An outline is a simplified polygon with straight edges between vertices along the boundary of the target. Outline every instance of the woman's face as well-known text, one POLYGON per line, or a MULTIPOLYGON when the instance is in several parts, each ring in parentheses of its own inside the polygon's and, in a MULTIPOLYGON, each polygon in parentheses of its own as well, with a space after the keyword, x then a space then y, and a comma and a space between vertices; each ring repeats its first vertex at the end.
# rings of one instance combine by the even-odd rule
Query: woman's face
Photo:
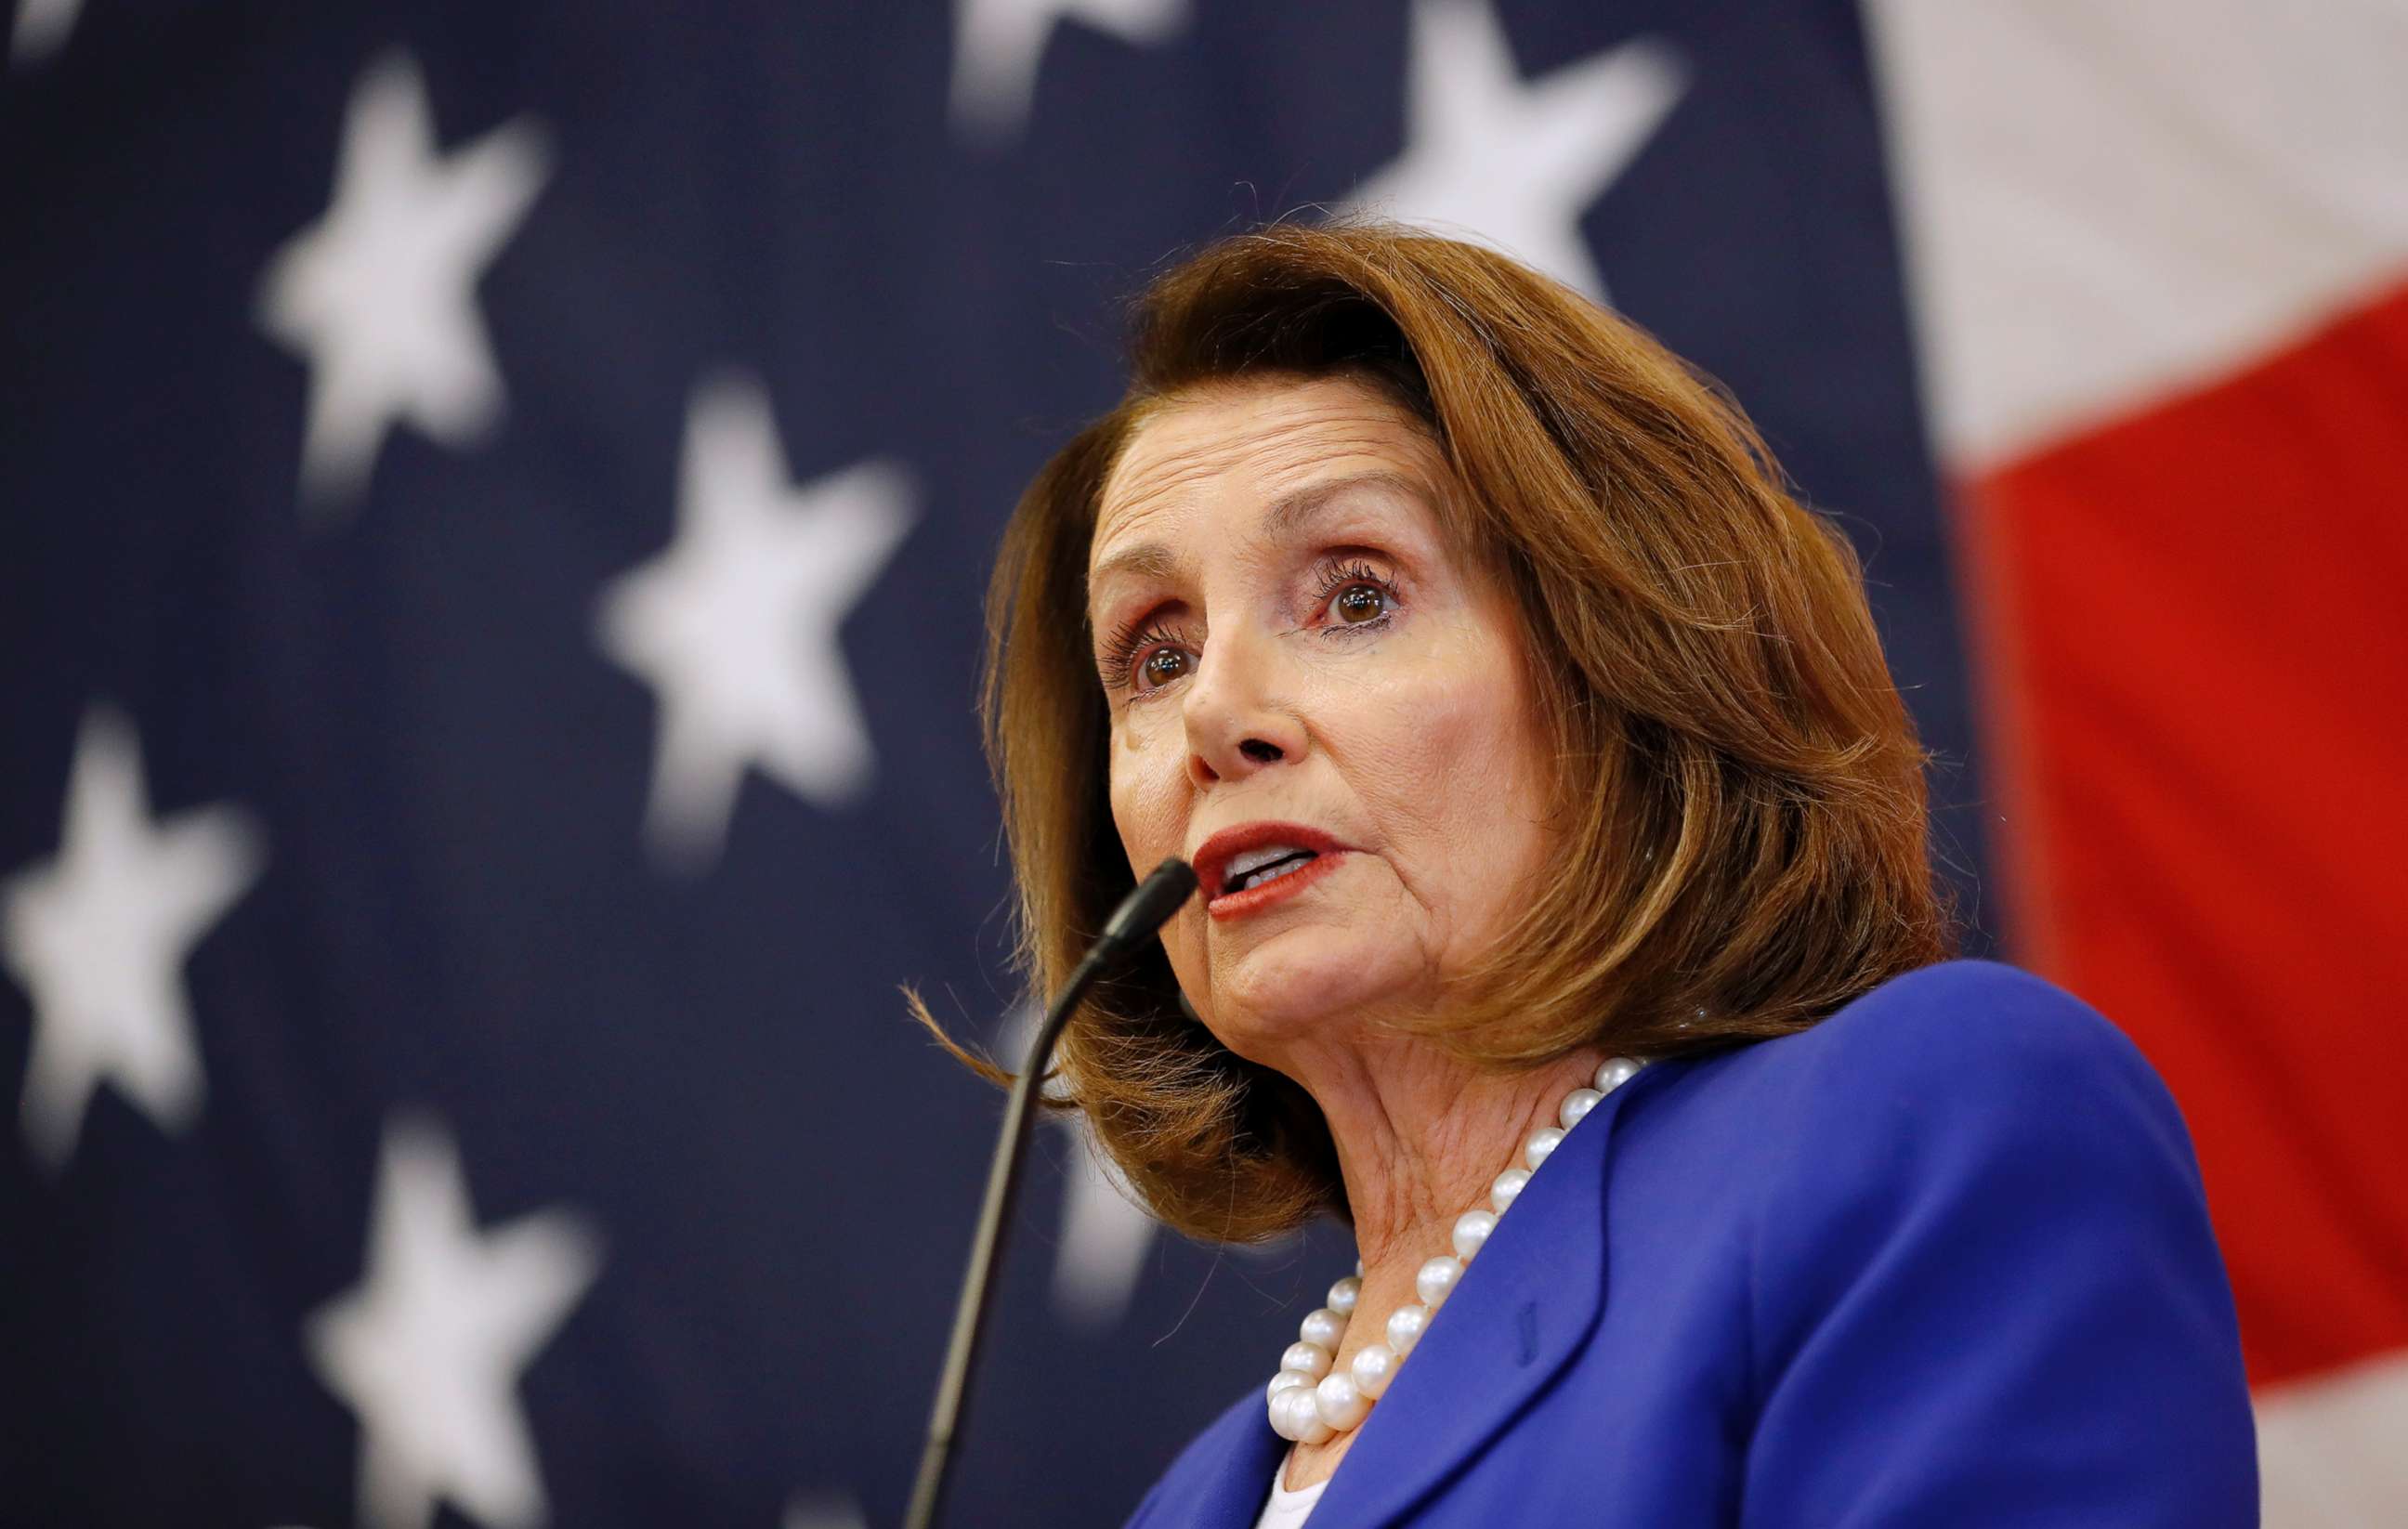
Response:
POLYGON ((1304 1046, 1352 1039, 1354 1021, 1400 1000, 1418 1000, 1495 941, 1543 856, 1541 743, 1507 593, 1445 536, 1439 505, 1458 489, 1440 451, 1411 415, 1359 380, 1264 379, 1201 391, 1164 407, 1136 429, 1104 488, 1089 561, 1090 614, 1111 716, 1111 807, 1135 873, 1174 853, 1195 863, 1205 886, 1162 934, 1182 988, 1213 1032, 1238 1053, 1276 1067, 1304 1046))

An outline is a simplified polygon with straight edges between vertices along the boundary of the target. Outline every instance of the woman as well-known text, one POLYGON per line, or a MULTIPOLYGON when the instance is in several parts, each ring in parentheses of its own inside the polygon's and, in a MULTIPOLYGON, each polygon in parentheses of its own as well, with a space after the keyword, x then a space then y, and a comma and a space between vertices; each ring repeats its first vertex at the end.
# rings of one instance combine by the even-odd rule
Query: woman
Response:
POLYGON ((1791 499, 1740 414, 1627 323, 1494 252, 1384 227, 1277 227, 1219 244, 1159 279, 1140 304, 1129 395, 1052 461, 1019 506, 996 574, 987 704, 1034 981, 1057 986, 1139 868, 1182 854, 1204 889, 1163 931, 1159 956, 1086 1006, 1062 1043, 1063 1089, 1159 1215, 1196 1237, 1255 1240, 1327 1212, 1352 1223, 1361 1261, 1299 1333, 1265 1336, 1265 1380, 1192 1444, 1136 1513, 1139 1526, 1619 1524, 2253 1524, 2254 1440, 2231 1303, 2181 1117, 2135 1049, 2077 1000, 2008 966, 1949 960, 1952 931, 1927 868, 1923 753, 1885 665, 1846 542, 1791 499))

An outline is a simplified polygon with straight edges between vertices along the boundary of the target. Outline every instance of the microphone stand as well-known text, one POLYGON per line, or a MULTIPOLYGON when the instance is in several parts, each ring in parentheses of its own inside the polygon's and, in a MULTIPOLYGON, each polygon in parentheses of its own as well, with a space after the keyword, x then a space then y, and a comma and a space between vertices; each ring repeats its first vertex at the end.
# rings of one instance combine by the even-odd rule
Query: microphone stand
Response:
POLYGON ((1049 1007, 1032 1040, 1028 1056, 1010 1092, 924 1445, 905 1522, 906 1529, 934 1529, 942 1502, 968 1389, 974 1373, 1002 1238, 1016 1198, 1020 1171, 1033 1123, 1036 1102, 1054 1047, 1081 998, 1101 973, 1157 931, 1197 889, 1197 875, 1183 860, 1167 858, 1115 910, 1104 931, 1049 1007))

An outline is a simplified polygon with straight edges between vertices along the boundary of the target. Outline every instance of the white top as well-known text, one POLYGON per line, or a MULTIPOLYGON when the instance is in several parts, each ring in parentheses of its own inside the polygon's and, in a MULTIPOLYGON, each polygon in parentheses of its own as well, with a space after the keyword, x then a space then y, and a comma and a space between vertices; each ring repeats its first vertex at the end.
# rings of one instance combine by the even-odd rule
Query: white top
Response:
POLYGON ((1297 1491, 1287 1490, 1283 1485, 1287 1466, 1293 1452, 1292 1449, 1275 1466, 1266 1504, 1254 1529, 1296 1529, 1302 1524, 1320 1499, 1327 1484, 1327 1479, 1297 1491))

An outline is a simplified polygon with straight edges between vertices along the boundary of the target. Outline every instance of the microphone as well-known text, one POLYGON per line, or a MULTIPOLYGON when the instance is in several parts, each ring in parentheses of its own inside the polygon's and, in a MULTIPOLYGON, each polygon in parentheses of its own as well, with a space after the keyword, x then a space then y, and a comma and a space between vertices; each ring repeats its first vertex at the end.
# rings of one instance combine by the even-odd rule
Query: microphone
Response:
POLYGON ((1196 891, 1198 878, 1187 863, 1174 856, 1164 860, 1114 910, 1102 933, 1049 1007, 1032 1040, 1027 1058, 1010 1092, 924 1445, 905 1522, 906 1529, 934 1529, 945 1489, 967 1392, 974 1371, 1003 1234, 1010 1215, 1034 1117, 1034 1107, 1054 1046, 1086 990, 1104 970, 1151 936, 1196 891))

